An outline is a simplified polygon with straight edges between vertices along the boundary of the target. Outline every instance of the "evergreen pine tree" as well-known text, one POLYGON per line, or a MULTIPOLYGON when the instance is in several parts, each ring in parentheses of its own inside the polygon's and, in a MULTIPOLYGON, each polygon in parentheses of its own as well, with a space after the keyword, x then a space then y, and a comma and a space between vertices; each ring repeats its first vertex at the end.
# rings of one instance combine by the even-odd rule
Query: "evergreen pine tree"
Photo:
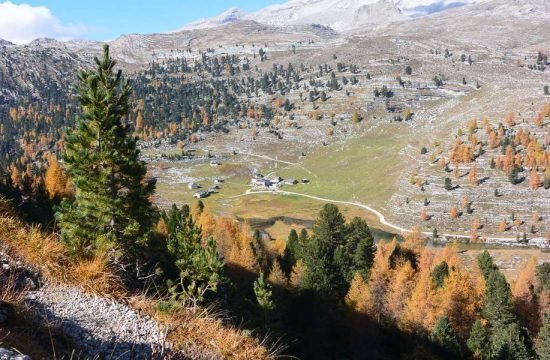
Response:
POLYGON ((263 272, 261 272, 260 275, 253 285, 254 292, 259 306, 266 312, 274 309, 275 305, 272 299, 272 289, 270 284, 266 281, 265 276, 263 272))
POLYGON ((307 269, 302 282, 303 287, 308 290, 312 290, 323 294, 329 296, 334 294, 345 286, 345 281, 340 272, 340 268, 334 263, 334 253, 336 249, 332 244, 321 240, 317 236, 313 236, 306 245, 304 256, 304 264, 307 269))
POLYGON ((346 247, 347 253, 351 260, 351 271, 346 275, 346 280, 350 283, 353 277, 353 272, 359 272, 366 281, 369 276, 370 270, 373 264, 374 258, 374 254, 376 250, 374 243, 374 239, 366 222, 362 219, 358 217, 354 217, 348 226, 348 232, 346 242, 346 247))
POLYGON ((550 313, 546 313, 544 317, 543 324, 539 331, 538 339, 537 352, 541 360, 550 360, 550 313))
POLYGON ((301 232, 300 230, 299 238, 298 238, 300 246, 304 246, 307 242, 309 238, 307 230, 304 228, 302 228, 301 232))
POLYGON ((312 228, 314 235, 319 241, 324 242, 333 246, 342 245, 344 242, 346 234, 345 220, 338 207, 333 204, 325 204, 319 214, 317 219, 314 223, 312 228))
POLYGON ((489 276, 493 271, 498 270, 497 266, 494 263, 492 258, 486 249, 478 256, 477 262, 478 260, 478 265, 485 279, 486 280, 487 280, 489 276))
POLYGON ((270 267, 271 267, 269 255, 259 230, 255 230, 253 236, 252 242, 251 244, 253 252, 257 262, 258 267, 263 271, 269 271, 270 267))
POLYGON ((436 288, 440 288, 444 285, 445 279, 448 277, 449 273, 449 267, 446 261, 443 261, 434 268, 431 274, 432 280, 435 287, 436 288))
POLYGON ((501 325, 507 325, 516 322, 517 320, 515 313, 511 290, 503 274, 497 270, 493 270, 490 274, 486 282, 486 300, 483 312, 484 317, 488 320, 493 328, 499 327, 501 325))
POLYGON ((144 184, 146 169, 145 163, 139 159, 139 151, 136 147, 136 138, 131 137, 129 126, 123 122, 129 114, 129 99, 132 91, 128 81, 124 80, 120 69, 116 74, 113 70, 116 62, 109 57, 109 46, 105 45, 102 59, 95 58, 97 68, 93 71, 80 71, 78 78, 78 99, 82 108, 82 115, 74 129, 68 129, 65 140, 64 162, 69 176, 73 182, 76 190, 74 202, 65 200, 57 213, 57 218, 61 231, 61 239, 73 253, 80 255, 90 255, 102 242, 117 245, 124 251, 132 253, 141 245, 146 245, 151 230, 154 214, 149 198, 154 190, 154 182, 150 181, 144 184))
POLYGON ((470 332, 469 337, 467 341, 467 346, 474 356, 475 359, 479 359, 484 360, 490 358, 489 339, 489 335, 487 329, 483 325, 480 320, 476 320, 470 332))
POLYGON ((459 345, 456 336, 450 323, 447 317, 441 316, 436 322, 431 334, 431 338, 432 342, 438 346, 450 357, 456 357, 459 353, 459 345))
POLYGON ((518 323, 512 323, 507 325, 503 325, 492 329, 490 338, 491 348, 491 358, 496 359, 525 360, 536 359, 536 355, 532 348, 532 343, 531 343, 526 330, 521 328, 518 323))
POLYGON ((550 291, 550 265, 549 261, 537 266, 537 277, 539 280, 544 291, 550 291))
MULTIPOLYGON (((346 280, 343 276, 339 265, 335 258, 335 254, 338 248, 344 246, 346 233, 345 220, 337 206, 330 204, 326 204, 320 212, 319 216, 313 226, 313 231, 314 235, 307 243, 305 247, 304 258, 304 263, 308 269, 304 276, 303 283, 304 288, 328 295, 343 295, 347 286, 346 280)), ((338 250, 339 253, 343 250, 338 250)))
POLYGON ((509 285, 501 272, 497 270, 493 270, 488 277, 486 281, 486 299, 483 311, 484 317, 489 321, 491 350, 491 357, 499 359, 532 359, 534 355, 532 349, 532 345, 529 337, 526 331, 520 327, 515 311, 511 291, 509 285))
POLYGON ((292 229, 289 234, 283 254, 281 263, 283 271, 287 277, 289 277, 293 267, 297 260, 299 256, 298 251, 299 244, 298 235, 295 229, 292 229))
POLYGON ((170 234, 167 241, 167 249, 169 253, 174 259, 174 264, 179 274, 179 278, 169 282, 170 290, 174 300, 184 302, 191 301, 195 303, 203 301, 206 295, 211 292, 216 292, 219 285, 225 280, 225 265, 218 252, 216 244, 213 238, 209 237, 206 242, 205 246, 202 246, 202 233, 200 227, 196 225, 192 218, 190 216, 179 218, 175 231, 170 234))

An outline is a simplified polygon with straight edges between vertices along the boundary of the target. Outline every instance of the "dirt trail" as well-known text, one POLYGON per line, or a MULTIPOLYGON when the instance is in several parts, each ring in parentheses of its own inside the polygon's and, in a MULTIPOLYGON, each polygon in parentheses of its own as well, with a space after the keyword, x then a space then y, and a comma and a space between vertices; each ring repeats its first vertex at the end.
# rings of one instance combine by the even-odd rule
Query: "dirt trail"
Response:
MULTIPOLYGON (((381 224, 403 233, 411 232, 411 229, 406 229, 397 225, 390 223, 381 212, 367 205, 356 202, 336 200, 301 193, 279 190, 270 190, 254 191, 254 189, 248 189, 242 196, 246 195, 261 194, 293 195, 300 196, 320 201, 341 204, 356 206, 371 212, 377 216, 381 224)), ((500 243, 504 242, 516 245, 516 239, 508 237, 484 237, 485 240, 491 242, 496 242, 500 243)), ((451 237, 456 238, 469 239, 470 235, 449 233, 441 233, 438 235, 445 237, 451 237)), ((421 233, 427 236, 431 236, 432 232, 423 232, 421 233)))

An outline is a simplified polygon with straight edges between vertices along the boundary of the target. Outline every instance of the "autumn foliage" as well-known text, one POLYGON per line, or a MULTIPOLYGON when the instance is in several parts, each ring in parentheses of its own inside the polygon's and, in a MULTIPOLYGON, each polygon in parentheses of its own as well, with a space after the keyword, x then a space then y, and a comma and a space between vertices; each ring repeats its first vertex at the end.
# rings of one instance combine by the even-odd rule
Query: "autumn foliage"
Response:
POLYGON ((450 217, 453 219, 459 218, 460 214, 457 208, 456 207, 452 207, 449 213, 450 217))
POLYGON ((479 316, 482 307, 485 288, 483 277, 478 270, 466 270, 458 254, 458 245, 450 245, 441 250, 437 250, 423 247, 412 253, 412 257, 406 256, 403 248, 395 241, 388 243, 379 243, 370 279, 366 281, 360 276, 354 277, 346 298, 346 304, 357 312, 372 318, 381 323, 392 323, 403 331, 421 334, 429 334, 440 316, 447 316, 459 338, 466 339, 472 325, 479 316), (433 280, 433 272, 435 267, 443 262, 448 265, 449 270, 441 287, 436 287, 433 280))
POLYGON ((54 156, 50 155, 48 158, 49 165, 46 171, 44 179, 45 186, 50 198, 60 198, 71 197, 73 194, 73 190, 69 180, 64 170, 54 156))

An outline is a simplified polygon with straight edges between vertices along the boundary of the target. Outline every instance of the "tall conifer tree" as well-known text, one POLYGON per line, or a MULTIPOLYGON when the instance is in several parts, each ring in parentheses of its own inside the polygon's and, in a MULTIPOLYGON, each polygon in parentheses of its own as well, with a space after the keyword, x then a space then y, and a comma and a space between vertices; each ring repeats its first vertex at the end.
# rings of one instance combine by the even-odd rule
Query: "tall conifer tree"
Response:
POLYGON ((339 264, 335 260, 335 253, 339 247, 344 245, 346 232, 345 221, 337 206, 330 204, 325 204, 313 226, 313 231, 314 235, 307 243, 304 250, 304 262, 308 270, 305 275, 303 284, 305 288, 311 290, 329 295, 338 294, 345 292, 347 284, 341 272, 339 264))
POLYGON ((473 325, 467 340, 467 345, 468 349, 473 353, 474 359, 490 359, 490 350, 489 335, 488 331, 485 327, 480 320, 476 320, 476 321, 473 325))
MULTIPOLYGON (((488 320, 489 326, 491 349, 491 357, 498 359, 532 359, 536 356, 533 351, 530 337, 526 330, 520 327, 514 307, 511 290, 504 276, 495 265, 489 266, 490 262, 486 261, 485 268, 495 267, 489 273, 486 283, 486 298, 483 313, 484 318, 488 320)), ((483 272, 485 267, 481 266, 483 272)))
POLYGON ((131 136, 130 128, 127 122, 129 111, 129 100, 132 90, 127 80, 123 79, 121 71, 114 72, 116 62, 109 56, 109 47, 105 44, 102 59, 95 58, 96 70, 82 70, 78 76, 78 100, 82 108, 82 114, 74 129, 68 129, 65 139, 66 146, 63 158, 68 174, 75 186, 75 198, 74 202, 64 201, 57 214, 58 223, 61 229, 61 239, 73 253, 82 256, 90 255, 102 244, 116 245, 127 254, 131 253, 147 242, 154 212, 149 197, 155 189, 154 181, 144 182, 147 166, 139 158, 139 151, 136 146, 137 139, 131 136))
POLYGON ((452 327, 447 317, 443 316, 437 319, 437 321, 432 331, 431 336, 431 340, 444 351, 448 358, 454 358, 458 356, 459 350, 459 345, 456 336, 452 327))

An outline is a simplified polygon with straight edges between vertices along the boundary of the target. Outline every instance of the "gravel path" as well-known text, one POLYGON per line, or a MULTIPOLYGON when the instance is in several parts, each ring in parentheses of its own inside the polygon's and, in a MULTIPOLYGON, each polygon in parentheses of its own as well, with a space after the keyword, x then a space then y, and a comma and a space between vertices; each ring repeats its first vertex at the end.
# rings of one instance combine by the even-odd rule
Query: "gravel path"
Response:
POLYGON ((78 349, 82 349, 83 355, 87 358, 128 359, 136 360, 156 358, 163 347, 165 332, 154 320, 147 316, 141 316, 128 306, 122 303, 101 297, 86 294, 78 288, 67 286, 46 286, 40 289, 29 293, 26 300, 36 317, 43 323, 48 323, 67 337, 78 349))

